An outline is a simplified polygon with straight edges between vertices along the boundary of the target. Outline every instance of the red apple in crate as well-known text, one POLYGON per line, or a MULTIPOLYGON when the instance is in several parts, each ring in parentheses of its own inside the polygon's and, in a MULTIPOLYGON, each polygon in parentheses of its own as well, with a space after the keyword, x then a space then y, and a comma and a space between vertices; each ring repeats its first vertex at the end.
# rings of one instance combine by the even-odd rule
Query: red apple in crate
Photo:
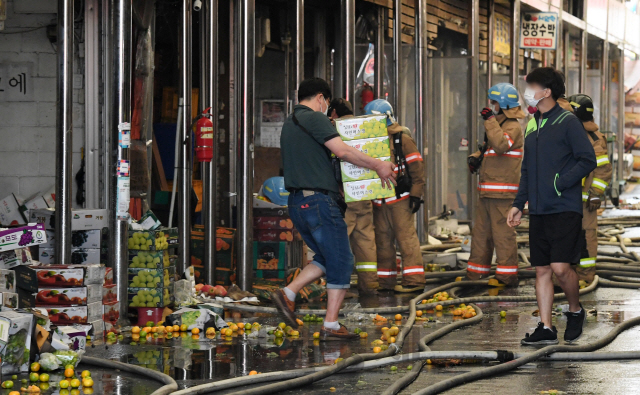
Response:
POLYGON ((217 296, 216 288, 215 287, 211 287, 208 291, 208 296, 212 298, 216 298, 214 297, 217 296))
POLYGON ((200 292, 204 286, 204 284, 196 284, 195 288, 197 292, 200 292))
POLYGON ((223 297, 227 295, 227 291, 226 290, 223 286, 219 285, 217 285, 214 287, 216 291, 216 295, 223 297))
POLYGON ((213 286, 209 285, 204 285, 203 287, 202 285, 201 291, 204 293, 209 293, 210 290, 214 288, 213 286))

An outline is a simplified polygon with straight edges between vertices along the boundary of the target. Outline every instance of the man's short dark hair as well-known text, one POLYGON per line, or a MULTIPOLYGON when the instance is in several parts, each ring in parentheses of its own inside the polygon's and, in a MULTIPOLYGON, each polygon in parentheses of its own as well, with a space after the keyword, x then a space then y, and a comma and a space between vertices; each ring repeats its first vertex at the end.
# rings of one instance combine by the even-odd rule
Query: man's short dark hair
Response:
POLYGON ((331 101, 328 112, 329 115, 331 115, 332 110, 335 110, 338 117, 343 117, 349 115, 353 115, 353 109, 351 103, 345 99, 341 98, 336 98, 331 101))
POLYGON ((532 70, 526 77, 526 83, 535 83, 543 87, 551 90, 553 99, 557 101, 561 97, 565 94, 565 82, 563 73, 551 67, 542 67, 532 70))
POLYGON ((298 88, 298 102, 304 101, 309 99, 318 94, 322 94, 325 98, 330 100, 332 98, 331 91, 329 84, 324 80, 320 78, 309 78, 301 82, 298 88))

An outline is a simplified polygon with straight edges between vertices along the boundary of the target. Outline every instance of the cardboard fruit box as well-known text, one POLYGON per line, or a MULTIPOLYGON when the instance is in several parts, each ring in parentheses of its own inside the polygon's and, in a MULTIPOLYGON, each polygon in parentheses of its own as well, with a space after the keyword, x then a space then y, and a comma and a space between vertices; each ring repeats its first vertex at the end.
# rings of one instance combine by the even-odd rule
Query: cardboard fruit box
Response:
POLYGON ((47 241, 46 237, 45 226, 42 224, 34 224, 15 228, 0 230, 0 251, 6 251, 33 246, 45 243, 47 241))
POLYGON ((151 251, 166 250, 169 248, 173 248, 178 246, 178 229, 174 227, 170 228, 161 227, 155 230, 139 231, 129 231, 128 246, 129 250, 136 250, 151 251))
POLYGON ((16 311, 1 311, 0 316, 0 354, 2 357, 2 374, 16 374, 22 372, 28 372, 30 363, 30 349, 35 328, 35 315, 16 311))
POLYGON ((254 241, 264 242, 294 241, 294 232, 291 230, 277 230, 254 230, 254 241))
POLYGON ((29 247, 12 250, 0 252, 0 269, 10 269, 16 266, 20 265, 31 264, 32 260, 32 256, 29 247))
MULTIPOLYGON (((88 230, 72 231, 72 238, 71 240, 72 248, 79 248, 98 249, 102 247, 103 238, 102 231, 98 229, 88 230)), ((40 248, 55 248, 55 231, 51 229, 46 230, 47 242, 40 245, 40 248)))
POLYGON ((20 307, 39 307, 51 305, 65 306, 80 305, 85 305, 96 302, 101 302, 102 298, 102 287, 96 283, 85 287, 63 288, 41 288, 36 293, 20 289, 18 291, 20 307))
POLYGON ((105 304, 112 303, 117 301, 117 288, 116 290, 117 285, 115 284, 111 284, 109 285, 104 285, 102 288, 102 303, 105 304))
POLYGON ((102 317, 105 322, 116 323, 120 316, 120 305, 117 301, 106 304, 103 304, 103 315, 102 317))
POLYGON ((386 137, 380 137, 357 140, 349 141, 345 141, 345 145, 346 144, 358 150, 371 157, 375 158, 390 157, 389 138, 387 135, 386 137))
POLYGON ((134 288, 146 288, 169 287, 174 281, 175 268, 173 267, 162 269, 155 269, 133 268, 128 268, 128 286, 134 288))
POLYGON ((162 251, 129 251, 129 268, 138 268, 157 269, 171 266, 176 263, 171 258, 171 256, 167 250, 162 251))
POLYGON ((387 136, 387 119, 386 115, 368 115, 362 116, 335 120, 336 129, 344 141, 377 137, 382 137, 387 136))
POLYGON ((49 306, 45 307, 49 316, 49 319, 52 324, 61 325, 70 324, 85 324, 102 318, 102 302, 95 302, 84 306, 49 306))
POLYGON ((10 194, 10 195, 1 200, 0 201, 0 225, 5 226, 13 226, 17 225, 26 224, 26 217, 24 217, 20 209, 20 205, 22 204, 14 194, 10 194))
POLYGON ((38 266, 28 266, 22 265, 15 268, 17 287, 32 292, 37 292, 41 288, 57 288, 80 287, 85 285, 94 284, 102 285, 105 277, 105 267, 101 265, 60 265, 38 266))
MULTIPOLYGON (((345 182, 372 179, 379 178, 377 173, 373 170, 355 165, 351 163, 342 161, 340 162, 342 179, 345 182)), ((385 161, 390 161, 390 156, 385 158, 379 158, 380 160, 385 161)))
MULTIPOLYGON (((101 229, 108 227, 108 210, 104 209, 80 209, 72 211, 71 222, 72 231, 84 230, 101 229)), ((38 209, 29 211, 29 221, 32 222, 41 223, 45 224, 48 229, 55 229, 55 209, 50 208, 48 209, 38 209)))
POLYGON ((173 303, 174 299, 173 292, 173 287, 160 287, 156 288, 142 287, 131 287, 127 289, 128 307, 165 307, 173 303))
POLYGON ((290 218, 282 217, 254 217, 254 229, 265 230, 292 230, 294 227, 293 223, 290 218))
POLYGON ((394 188, 390 189, 383 188, 382 184, 380 179, 374 179, 372 180, 368 180, 348 182, 343 183, 344 188, 345 200, 347 202, 352 202, 396 197, 394 188))

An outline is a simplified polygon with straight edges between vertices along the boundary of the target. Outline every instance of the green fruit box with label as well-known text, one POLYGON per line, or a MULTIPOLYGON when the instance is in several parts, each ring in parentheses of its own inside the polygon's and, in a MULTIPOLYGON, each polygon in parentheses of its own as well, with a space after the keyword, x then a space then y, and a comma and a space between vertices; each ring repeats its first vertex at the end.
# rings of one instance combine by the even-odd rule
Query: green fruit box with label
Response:
POLYGON ((178 229, 174 227, 172 228, 159 228, 155 230, 141 231, 129 231, 128 248, 130 250, 149 250, 153 251, 160 250, 166 250, 171 247, 171 248, 178 247, 178 229))
POLYGON ((382 137, 387 136, 387 119, 386 115, 369 115, 363 116, 335 120, 336 128, 342 139, 342 140, 346 141, 376 137, 382 137))
POLYGON ((156 269, 173 266, 175 263, 175 259, 171 259, 175 256, 170 255, 168 251, 164 250, 165 251, 129 251, 129 268, 139 268, 156 269))
POLYGON ((164 307, 173 303, 173 286, 170 287, 146 288, 138 287, 132 287, 127 289, 127 298, 129 307, 164 307))
POLYGON ((347 182, 343 183, 344 188, 345 200, 347 202, 352 202, 395 197, 395 189, 388 189, 383 187, 380 179, 373 179, 369 180, 347 182))
MULTIPOLYGON (((373 170, 355 165, 348 162, 341 161, 341 173, 343 182, 357 181, 371 179, 379 178, 376 172, 373 170)), ((390 161, 390 156, 385 158, 378 158, 382 161, 390 161)))
POLYGON ((163 269, 156 269, 128 268, 128 287, 140 288, 139 287, 145 288, 168 287, 174 282, 175 266, 163 269))
POLYGON ((386 136, 384 137, 380 137, 348 141, 344 143, 358 150, 371 157, 376 158, 390 157, 389 138, 390 137, 386 136))
POLYGON ((2 361, 2 374, 15 374, 29 371, 31 338, 35 335, 34 331, 36 322, 34 315, 15 311, 4 311, 0 313, 0 353, 2 361))

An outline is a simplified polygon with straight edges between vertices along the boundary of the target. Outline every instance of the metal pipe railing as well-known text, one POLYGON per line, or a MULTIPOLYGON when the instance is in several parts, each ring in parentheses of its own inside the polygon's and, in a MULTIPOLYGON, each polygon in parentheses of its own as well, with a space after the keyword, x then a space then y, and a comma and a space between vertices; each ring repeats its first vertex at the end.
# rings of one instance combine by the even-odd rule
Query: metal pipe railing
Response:
POLYGON ((123 165, 128 166, 129 156, 129 143, 127 138, 122 139, 122 134, 129 131, 131 118, 131 47, 132 9, 131 0, 113 0, 111 6, 112 48, 111 67, 112 81, 111 123, 112 127, 110 153, 109 157, 111 174, 109 223, 110 227, 109 252, 110 262, 113 266, 115 280, 117 284, 117 294, 120 305, 121 311, 127 311, 127 299, 128 235, 127 220, 129 216, 129 178, 128 171, 119 173, 118 169, 123 165))
MULTIPOLYGON (((479 125, 478 111, 479 107, 478 81, 479 69, 479 0, 472 0, 470 3, 470 11, 469 42, 469 46, 471 58, 470 73, 469 90, 471 98, 470 97, 469 125, 471 129, 470 136, 470 148, 477 147, 479 137, 478 129, 479 125)), ((478 197, 477 188, 477 175, 468 176, 469 197, 467 201, 468 209, 468 219, 474 219, 475 205, 478 197)))
POLYGON ((183 99, 183 114, 180 141, 181 145, 180 150, 179 174, 178 178, 179 184, 179 245, 179 258, 177 264, 177 273, 181 275, 190 264, 191 201, 192 185, 192 133, 191 129, 192 115, 192 0, 182 0, 182 13, 180 21, 180 31, 181 35, 179 43, 180 61, 180 95, 183 99))
POLYGON ((213 158, 211 162, 203 162, 203 213, 205 232, 205 246, 204 265, 206 269, 206 284, 215 284, 216 225, 217 179, 218 147, 218 72, 218 0, 210 0, 205 2, 203 16, 205 20, 204 27, 205 49, 202 55, 203 63, 206 67, 201 85, 207 89, 204 95, 203 108, 211 107, 214 134, 213 141, 213 158))
POLYGON ((244 290, 251 291, 252 287, 253 239, 253 214, 252 210, 253 196, 253 157, 254 135, 253 131, 254 91, 254 63, 255 57, 254 40, 255 24, 254 20, 255 0, 242 0, 238 2, 237 17, 237 43, 235 55, 237 60, 237 84, 236 109, 238 116, 238 145, 237 160, 238 182, 236 205, 238 222, 237 229, 238 250, 237 259, 237 285, 244 290))
POLYGON ((375 49, 375 97, 378 99, 384 99, 384 72, 385 68, 384 61, 384 44, 385 40, 384 36, 385 28, 385 14, 386 8, 379 5, 377 15, 377 25, 375 49))
POLYGON ((356 74, 355 71, 355 0, 345 0, 343 3, 344 8, 342 13, 343 17, 343 24, 342 24, 345 34, 344 48, 345 72, 344 83, 345 81, 344 89, 345 87, 344 98, 349 101, 350 101, 354 109, 356 108, 355 95, 356 74))
POLYGON ((56 210, 55 223, 56 230, 55 249, 55 264, 71 264, 71 219, 72 197, 72 156, 73 136, 72 113, 73 62, 74 28, 74 2, 70 0, 58 0, 57 83, 57 91, 56 152, 56 197, 55 206, 56 210))
MULTIPOLYGON (((487 18, 488 24, 487 51, 487 89, 491 88, 493 84, 493 78, 492 71, 493 73, 494 53, 494 46, 493 42, 494 38, 495 14, 495 0, 488 0, 488 14, 487 18)), ((490 100, 487 96, 486 102, 490 105, 490 100)))
POLYGON ((618 115, 617 128, 618 158, 617 166, 618 180, 618 185, 612 187, 617 187, 621 189, 624 183, 625 178, 624 173, 624 154, 625 110, 624 70, 624 49, 619 46, 618 75, 619 84, 618 93, 618 115))
POLYGON ((519 34, 520 32, 519 28, 520 18, 520 0, 511 0, 511 32, 510 51, 511 55, 510 62, 510 83, 517 87, 519 72, 519 44, 520 38, 519 34))
MULTIPOLYGON (((428 69, 429 65, 428 60, 427 9, 426 3, 417 2, 416 9, 415 63, 416 73, 416 89, 415 93, 416 113, 416 142, 421 155, 426 156, 428 136, 428 122, 427 115, 429 111, 428 104, 429 93, 428 78, 428 69)), ((417 230, 418 236, 421 242, 425 242, 428 229, 428 209, 429 205, 428 198, 427 183, 425 183, 424 192, 424 197, 425 203, 418 212, 417 230)), ((426 157, 423 163, 425 170, 425 174, 428 174, 426 167, 426 157)))
POLYGON ((400 87, 401 80, 400 76, 401 72, 402 48, 402 0, 394 0, 393 40, 394 56, 394 85, 393 89, 394 95, 394 114, 399 124, 400 122, 400 115, 402 108, 401 92, 400 87))
MULTIPOLYGON (((296 0, 296 7, 295 11, 296 23, 296 30, 295 51, 296 55, 295 76, 295 81, 296 93, 300 84, 304 79, 304 26, 305 22, 304 17, 304 0, 296 0)), ((294 99, 296 103, 298 102, 297 95, 294 99)))

